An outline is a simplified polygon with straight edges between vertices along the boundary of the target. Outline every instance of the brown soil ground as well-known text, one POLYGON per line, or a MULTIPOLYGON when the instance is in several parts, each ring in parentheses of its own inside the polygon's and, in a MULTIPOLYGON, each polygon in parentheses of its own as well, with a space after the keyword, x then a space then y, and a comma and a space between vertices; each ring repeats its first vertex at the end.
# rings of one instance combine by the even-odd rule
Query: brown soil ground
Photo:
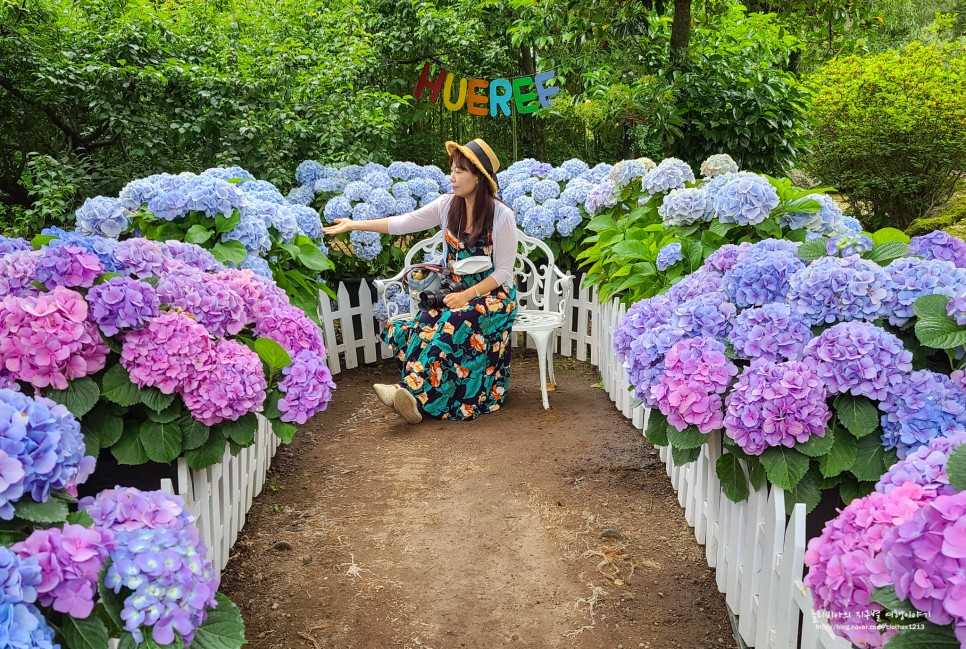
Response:
POLYGON ((503 410, 466 423, 431 420, 409 427, 374 397, 369 384, 398 378, 390 362, 337 375, 337 397, 329 409, 304 426, 292 445, 280 449, 262 494, 256 500, 224 575, 223 591, 241 607, 252 649, 421 647, 486 649, 506 645, 536 648, 718 648, 735 646, 724 602, 654 449, 613 406, 590 365, 557 358, 558 386, 548 411, 541 409, 535 353, 514 353, 512 390, 503 410))

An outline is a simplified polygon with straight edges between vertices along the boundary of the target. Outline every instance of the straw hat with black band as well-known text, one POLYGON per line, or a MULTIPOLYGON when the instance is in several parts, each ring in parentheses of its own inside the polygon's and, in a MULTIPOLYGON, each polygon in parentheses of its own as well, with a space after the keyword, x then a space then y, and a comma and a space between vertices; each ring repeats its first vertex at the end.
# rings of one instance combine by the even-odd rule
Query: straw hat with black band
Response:
POLYGON ((448 140, 445 145, 448 154, 452 155, 453 150, 457 149, 473 163, 476 168, 480 170, 489 182, 495 196, 498 192, 498 185, 495 177, 500 167, 499 160, 494 152, 484 140, 477 138, 463 146, 448 140))

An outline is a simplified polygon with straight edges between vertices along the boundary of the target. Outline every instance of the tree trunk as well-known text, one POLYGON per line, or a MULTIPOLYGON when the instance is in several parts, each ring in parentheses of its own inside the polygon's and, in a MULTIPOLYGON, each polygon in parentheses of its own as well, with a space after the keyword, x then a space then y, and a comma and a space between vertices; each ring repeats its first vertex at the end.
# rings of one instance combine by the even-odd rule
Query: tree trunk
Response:
POLYGON ((674 0, 674 13, 671 31, 670 49, 671 67, 675 69, 680 69, 681 64, 686 60, 689 43, 691 16, 691 0, 674 0))

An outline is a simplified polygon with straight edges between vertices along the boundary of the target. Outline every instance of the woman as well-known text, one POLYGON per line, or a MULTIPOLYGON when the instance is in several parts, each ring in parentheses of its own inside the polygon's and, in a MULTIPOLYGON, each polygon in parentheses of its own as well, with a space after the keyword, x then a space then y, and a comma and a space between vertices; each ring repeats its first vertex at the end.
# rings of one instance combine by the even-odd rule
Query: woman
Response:
POLYGON ((490 256, 492 269, 462 276, 450 272, 456 289, 444 297, 445 308, 420 311, 413 320, 388 323, 381 336, 399 361, 402 378, 397 385, 374 384, 377 396, 411 424, 420 423, 423 413, 443 419, 468 420, 500 408, 509 386, 510 334, 517 310, 513 271, 517 247, 517 233, 513 211, 496 199, 499 158, 481 138, 463 146, 447 141, 453 190, 421 208, 400 216, 357 222, 350 219, 335 219, 334 225, 324 228, 325 234, 332 235, 357 230, 400 235, 435 228, 446 222, 447 266, 471 256, 490 256))

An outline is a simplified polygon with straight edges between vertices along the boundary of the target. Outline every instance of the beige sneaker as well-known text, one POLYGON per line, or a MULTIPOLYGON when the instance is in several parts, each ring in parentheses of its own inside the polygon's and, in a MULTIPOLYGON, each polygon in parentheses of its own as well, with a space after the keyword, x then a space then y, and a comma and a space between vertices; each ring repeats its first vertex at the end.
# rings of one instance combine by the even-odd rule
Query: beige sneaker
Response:
POLYGON ((393 395, 399 388, 399 386, 394 384, 380 384, 373 384, 373 388, 380 401, 386 406, 393 407, 393 395))
POLYGON ((401 388, 395 391, 392 398, 394 408, 403 418, 408 424, 419 424, 422 420, 422 416, 418 408, 417 402, 414 396, 406 389, 401 388))

